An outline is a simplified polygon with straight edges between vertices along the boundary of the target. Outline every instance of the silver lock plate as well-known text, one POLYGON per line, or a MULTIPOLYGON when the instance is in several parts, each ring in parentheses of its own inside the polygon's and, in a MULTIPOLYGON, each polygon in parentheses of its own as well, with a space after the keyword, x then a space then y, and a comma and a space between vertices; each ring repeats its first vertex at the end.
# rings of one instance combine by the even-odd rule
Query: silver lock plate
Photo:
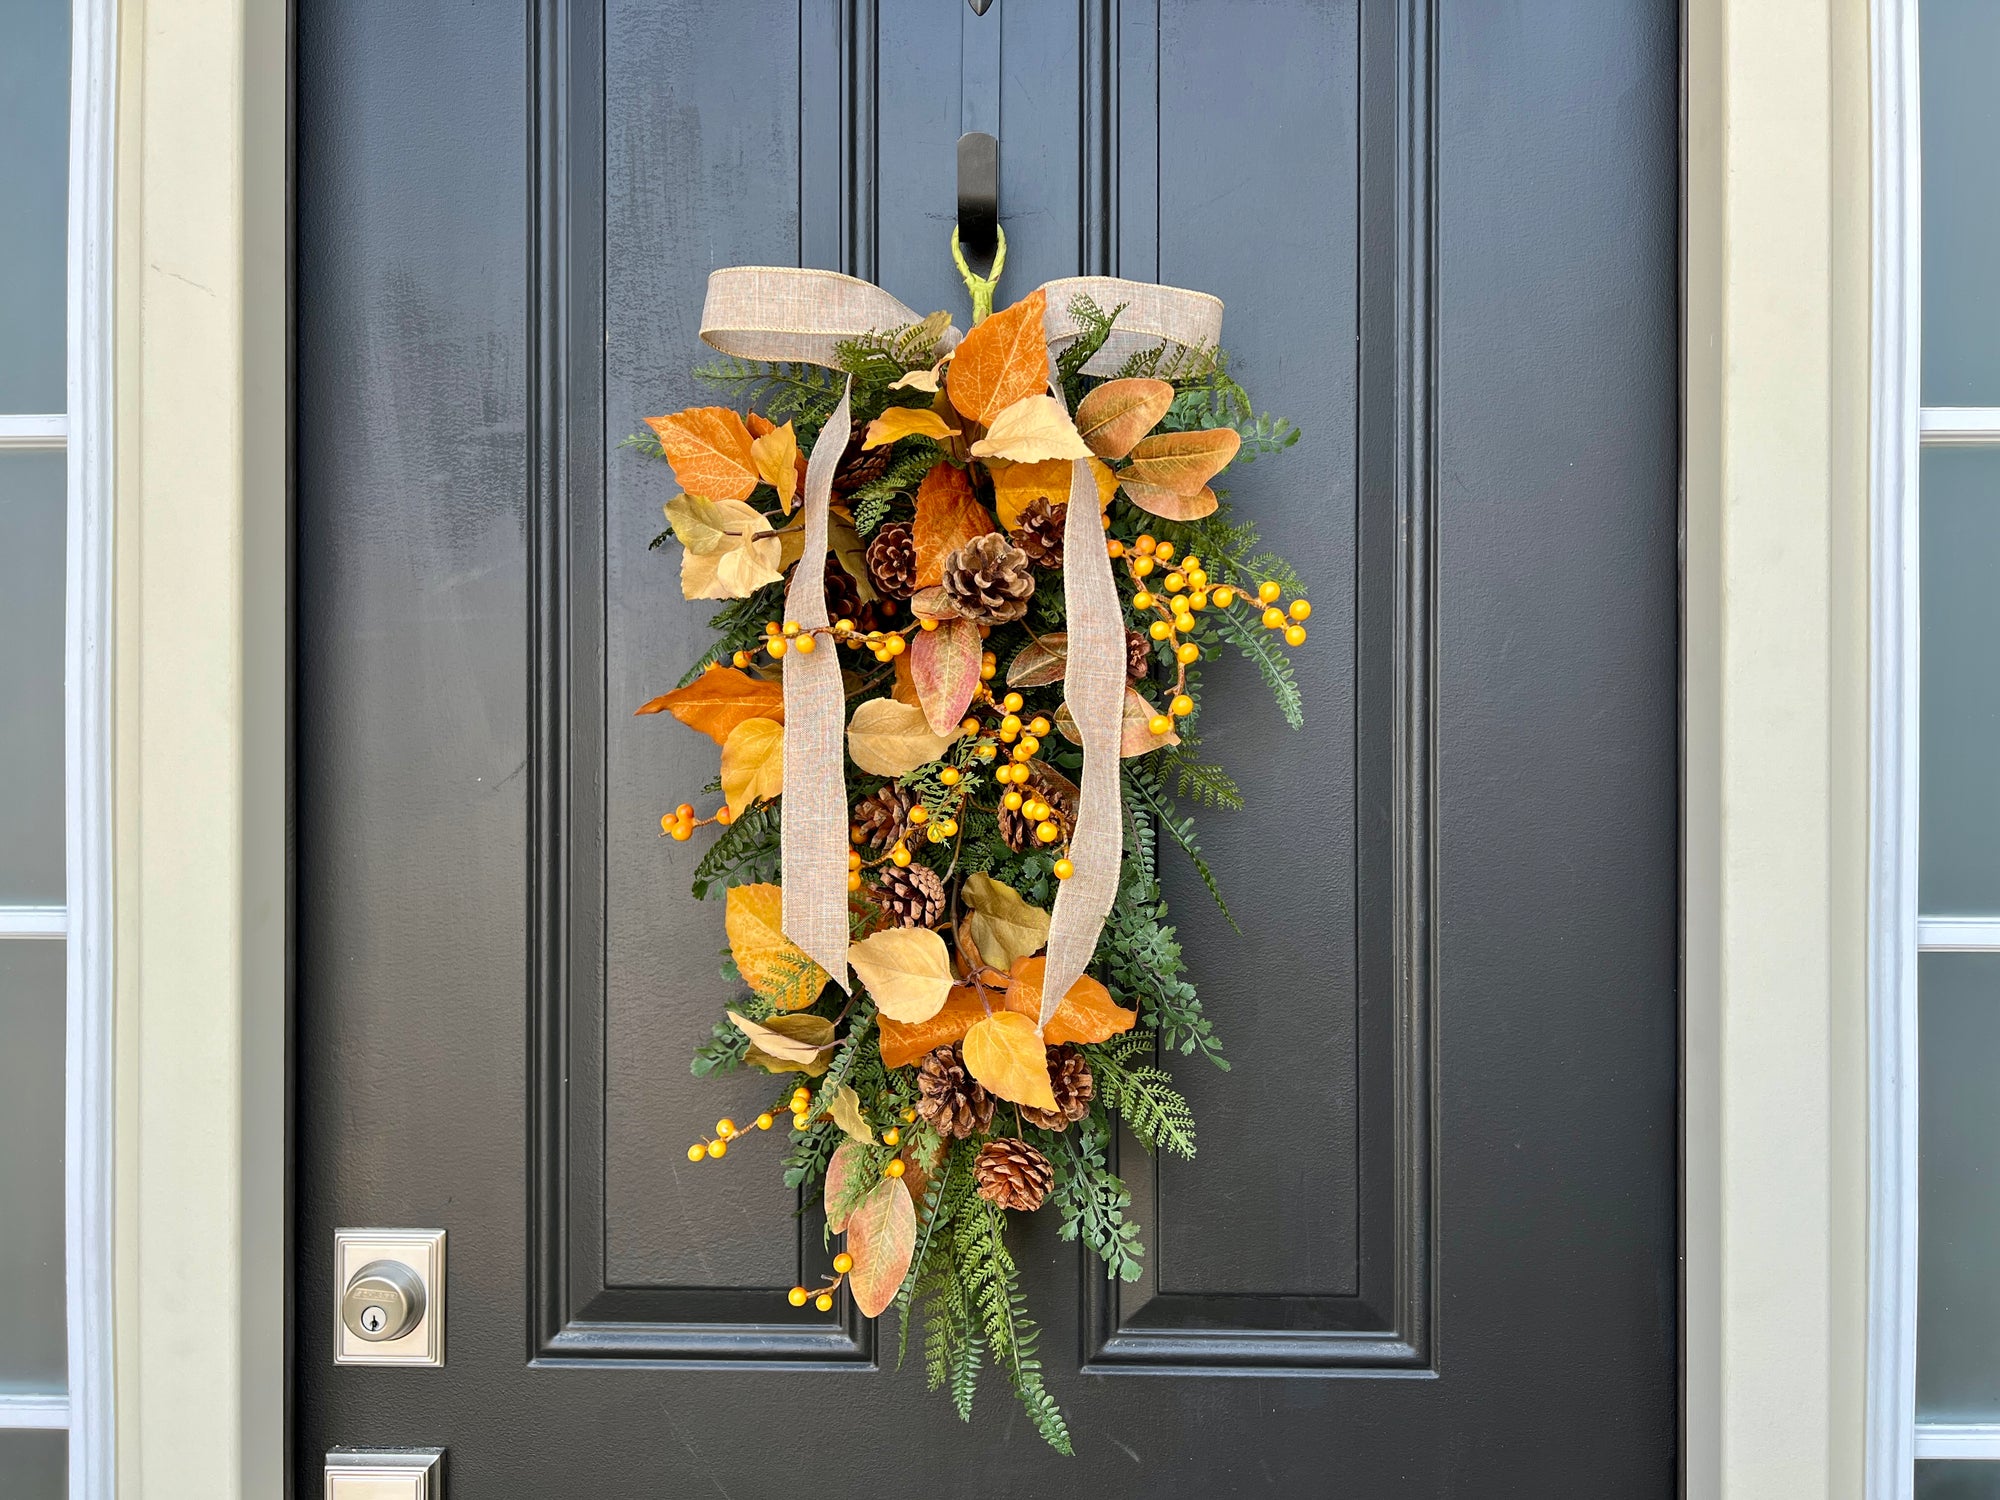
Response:
POLYGON ((354 1448, 336 1448, 328 1452, 324 1469, 324 1500, 442 1500, 442 1449, 368 1451, 354 1448))
POLYGON ((439 1367, 444 1364, 445 1233, 441 1230, 379 1229, 337 1229, 335 1236, 335 1363, 439 1367))

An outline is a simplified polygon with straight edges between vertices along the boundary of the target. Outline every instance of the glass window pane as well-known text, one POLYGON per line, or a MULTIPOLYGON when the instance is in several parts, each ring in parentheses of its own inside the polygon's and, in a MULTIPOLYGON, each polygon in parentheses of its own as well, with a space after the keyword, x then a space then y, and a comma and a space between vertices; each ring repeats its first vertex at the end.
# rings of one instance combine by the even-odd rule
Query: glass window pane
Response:
POLYGON ((2000 257, 2000 173, 1994 170, 1993 143, 2000 138, 2000 90, 1993 86, 1996 62, 2000 60, 2000 7, 1991 0, 1923 0, 1920 11, 1922 172, 1922 402, 1927 405, 2000 406, 2000 294, 1991 272, 2000 257))
MULTIPOLYGON (((63 1144, 64 1140, 65 948, 59 939, 0 940, 0 1366, 0 1391, 60 1392, 66 1387, 63 1144)), ((14 1493, 0 1483, 0 1496, 14 1493)))
POLYGON ((0 453, 0 903, 61 904, 64 900, 63 733, 63 629, 65 542, 65 457, 61 452, 0 453))
POLYGON ((0 413, 56 413, 65 410, 65 259, 70 0, 0 0, 0 144, 0 298, 0 413))
POLYGON ((67 1434, 60 1431, 31 1430, 27 1431, 0 1431, 0 1495, 10 1500, 63 1500, 67 1486, 67 1434))
POLYGON ((1921 462, 1921 636, 1920 907, 1927 914, 2000 913, 2000 664, 2000 476, 2000 451, 1944 448, 1925 452, 1921 462))
POLYGON ((2000 1500, 2000 1464, 1971 1461, 1929 1461, 1916 1464, 1915 1500, 2000 1500))

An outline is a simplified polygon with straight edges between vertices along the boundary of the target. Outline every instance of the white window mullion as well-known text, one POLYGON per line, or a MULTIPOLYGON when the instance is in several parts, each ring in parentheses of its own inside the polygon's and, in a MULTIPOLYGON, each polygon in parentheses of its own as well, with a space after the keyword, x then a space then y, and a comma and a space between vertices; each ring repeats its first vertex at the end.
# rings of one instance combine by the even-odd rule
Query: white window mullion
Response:
POLYGON ((68 932, 67 910, 61 906, 0 906, 0 940, 17 939, 63 938, 68 932))
POLYGON ((65 1429, 70 1425, 69 1402, 67 1396, 0 1393, 0 1431, 28 1429, 65 1429))
POLYGON ((67 446, 69 420, 64 414, 44 415, 20 415, 0 414, 0 452, 62 450, 67 446))

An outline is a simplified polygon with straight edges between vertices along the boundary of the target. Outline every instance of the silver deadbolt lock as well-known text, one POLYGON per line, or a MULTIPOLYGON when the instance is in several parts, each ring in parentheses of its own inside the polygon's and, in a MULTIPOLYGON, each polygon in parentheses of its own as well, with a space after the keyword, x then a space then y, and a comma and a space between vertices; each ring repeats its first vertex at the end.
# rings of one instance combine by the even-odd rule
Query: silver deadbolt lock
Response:
POLYGON ((399 1339, 412 1330, 423 1316, 427 1298, 422 1280, 412 1268, 401 1261, 382 1259, 369 1262, 353 1275, 344 1289, 341 1304, 341 1320, 351 1334, 371 1344, 399 1339))

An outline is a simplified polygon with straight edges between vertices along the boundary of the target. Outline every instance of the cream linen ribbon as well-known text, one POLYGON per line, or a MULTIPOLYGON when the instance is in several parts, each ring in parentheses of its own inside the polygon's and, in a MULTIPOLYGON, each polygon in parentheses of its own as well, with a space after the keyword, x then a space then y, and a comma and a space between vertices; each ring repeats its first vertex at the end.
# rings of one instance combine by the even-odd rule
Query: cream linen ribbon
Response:
MULTIPOLYGON (((1065 529, 1065 601, 1069 637, 1064 696, 1084 747, 1079 801, 1069 852, 1075 873, 1061 885, 1053 906, 1040 1024, 1045 1026, 1062 996, 1085 971, 1116 895, 1123 850, 1118 769, 1126 680, 1123 618, 1102 537, 1095 479, 1087 462, 1075 463, 1065 529)), ((782 807, 782 927, 785 935, 848 989, 847 801, 844 775, 845 698, 836 650, 784 656, 785 721, 782 807)), ((873 284, 833 272, 782 267, 734 267, 710 275, 699 336, 722 354, 749 359, 805 362, 837 369, 839 343, 918 322, 921 316, 873 284)), ((1211 348, 1219 339, 1223 304, 1207 294, 1107 277, 1077 277, 1045 283, 1052 384, 1055 355, 1083 333, 1068 310, 1079 295, 1121 313, 1110 337, 1083 367, 1087 374, 1113 374, 1131 354, 1164 343, 1211 348)), ((827 626, 823 582, 833 477, 851 434, 851 380, 809 454, 803 507, 804 547, 787 590, 786 617, 808 628, 827 626)), ((941 344, 952 349, 961 335, 948 328, 941 344)))

